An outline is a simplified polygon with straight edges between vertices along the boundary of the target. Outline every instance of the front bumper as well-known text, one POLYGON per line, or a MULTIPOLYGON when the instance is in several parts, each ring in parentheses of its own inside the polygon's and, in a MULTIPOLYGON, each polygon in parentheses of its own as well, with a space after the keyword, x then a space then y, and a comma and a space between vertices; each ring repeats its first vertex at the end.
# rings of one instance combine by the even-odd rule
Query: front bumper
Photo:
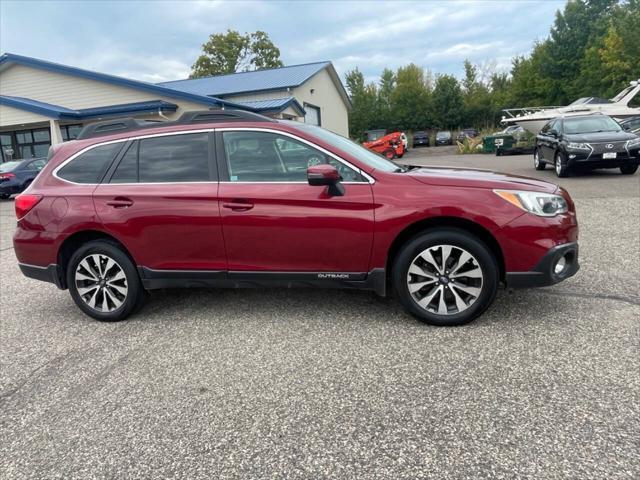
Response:
POLYGON ((578 254, 578 246, 577 242, 571 242, 551 248, 531 271, 523 272, 506 272, 506 284, 508 288, 528 288, 548 286, 558 283, 567 279, 576 274, 579 269, 578 254), (566 264, 563 270, 558 273, 555 272, 555 267, 563 257, 565 260, 566 264))

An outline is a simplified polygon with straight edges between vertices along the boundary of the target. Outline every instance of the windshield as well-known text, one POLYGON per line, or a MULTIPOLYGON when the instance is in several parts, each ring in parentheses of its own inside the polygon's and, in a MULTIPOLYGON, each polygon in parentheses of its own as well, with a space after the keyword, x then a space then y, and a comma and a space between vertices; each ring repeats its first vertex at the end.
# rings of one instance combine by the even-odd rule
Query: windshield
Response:
POLYGON ((0 163, 0 173, 8 172, 12 171, 15 167, 21 163, 22 162, 16 161, 11 161, 4 163, 0 163))
POLYGON ((610 100, 596 97, 583 97, 569 104, 569 106, 573 106, 591 104, 599 104, 614 103, 610 100))
POLYGON ((450 132, 446 131, 447 132, 438 132, 436 136, 438 138, 447 138, 451 136, 450 132))
POLYGON ((296 124, 296 128, 302 128, 307 129, 316 137, 348 153, 372 168, 388 172, 398 171, 399 166, 379 155, 344 137, 319 127, 310 125, 300 124, 296 124))
POLYGON ((596 116, 592 117, 585 117, 570 119, 565 119, 564 124, 564 133, 569 134, 581 134, 601 132, 614 132, 622 130, 619 124, 609 117, 605 116, 596 116))

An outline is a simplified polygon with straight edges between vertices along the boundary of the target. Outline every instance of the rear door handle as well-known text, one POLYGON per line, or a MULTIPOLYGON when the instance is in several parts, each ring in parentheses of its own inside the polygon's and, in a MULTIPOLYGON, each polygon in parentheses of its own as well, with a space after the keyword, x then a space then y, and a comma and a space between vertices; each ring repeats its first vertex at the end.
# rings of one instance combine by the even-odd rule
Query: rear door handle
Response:
POLYGON ((115 208, 127 208, 133 205, 134 202, 130 199, 125 197, 117 197, 112 200, 106 202, 107 205, 112 207, 115 208))
POLYGON ((251 210, 254 206, 254 204, 245 200, 234 199, 233 201, 223 203, 222 206, 233 211, 246 211, 251 210))

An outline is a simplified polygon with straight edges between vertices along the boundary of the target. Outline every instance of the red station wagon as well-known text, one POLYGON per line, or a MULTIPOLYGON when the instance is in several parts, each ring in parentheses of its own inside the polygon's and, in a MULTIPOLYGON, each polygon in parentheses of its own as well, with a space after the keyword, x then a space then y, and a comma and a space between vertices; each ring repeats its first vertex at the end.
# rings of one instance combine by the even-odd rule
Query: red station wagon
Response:
POLYGON ((20 267, 25 276, 54 283, 58 288, 69 289, 74 302, 87 314, 102 321, 122 320, 142 306, 147 290, 180 287, 264 287, 269 286, 365 289, 385 296, 391 287, 404 307, 417 318, 434 325, 459 325, 475 319, 491 305, 500 283, 513 288, 551 285, 572 276, 578 269, 578 229, 574 204, 566 191, 547 182, 486 171, 455 168, 423 168, 399 166, 345 138, 315 126, 276 120, 238 109, 185 113, 180 120, 163 124, 124 119, 87 125, 76 140, 53 147, 47 164, 25 193, 14 200, 18 223, 13 242, 20 267))

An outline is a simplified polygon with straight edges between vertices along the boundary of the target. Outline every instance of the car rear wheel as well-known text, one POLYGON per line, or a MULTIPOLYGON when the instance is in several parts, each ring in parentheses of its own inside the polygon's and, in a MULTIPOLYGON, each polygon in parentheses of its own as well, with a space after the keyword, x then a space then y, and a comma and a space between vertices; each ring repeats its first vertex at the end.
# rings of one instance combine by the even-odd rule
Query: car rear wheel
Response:
POLYGON ((88 315, 98 320, 107 322, 123 320, 142 306, 145 298, 145 293, 135 266, 125 252, 114 242, 106 240, 96 240, 87 243, 80 247, 72 256, 67 266, 67 282, 72 298, 80 309, 88 315))
POLYGON ((569 176, 569 168, 566 164, 564 160, 563 156, 561 152, 557 152, 555 155, 555 163, 554 161, 555 171, 556 175, 560 178, 564 178, 569 176))
POLYGON ((620 167, 621 174, 628 175, 632 175, 637 171, 639 166, 637 165, 627 165, 620 167))
POLYGON ((409 312, 420 320, 429 324, 440 326, 454 326, 469 323, 483 313, 494 300, 499 282, 499 269, 495 257, 484 243, 466 231, 451 228, 428 231, 415 237, 406 244, 399 253, 394 263, 392 274, 393 285, 401 303, 409 312))
POLYGON ((534 152, 534 166, 536 170, 544 170, 546 166, 545 162, 541 160, 538 149, 537 148, 534 152))

